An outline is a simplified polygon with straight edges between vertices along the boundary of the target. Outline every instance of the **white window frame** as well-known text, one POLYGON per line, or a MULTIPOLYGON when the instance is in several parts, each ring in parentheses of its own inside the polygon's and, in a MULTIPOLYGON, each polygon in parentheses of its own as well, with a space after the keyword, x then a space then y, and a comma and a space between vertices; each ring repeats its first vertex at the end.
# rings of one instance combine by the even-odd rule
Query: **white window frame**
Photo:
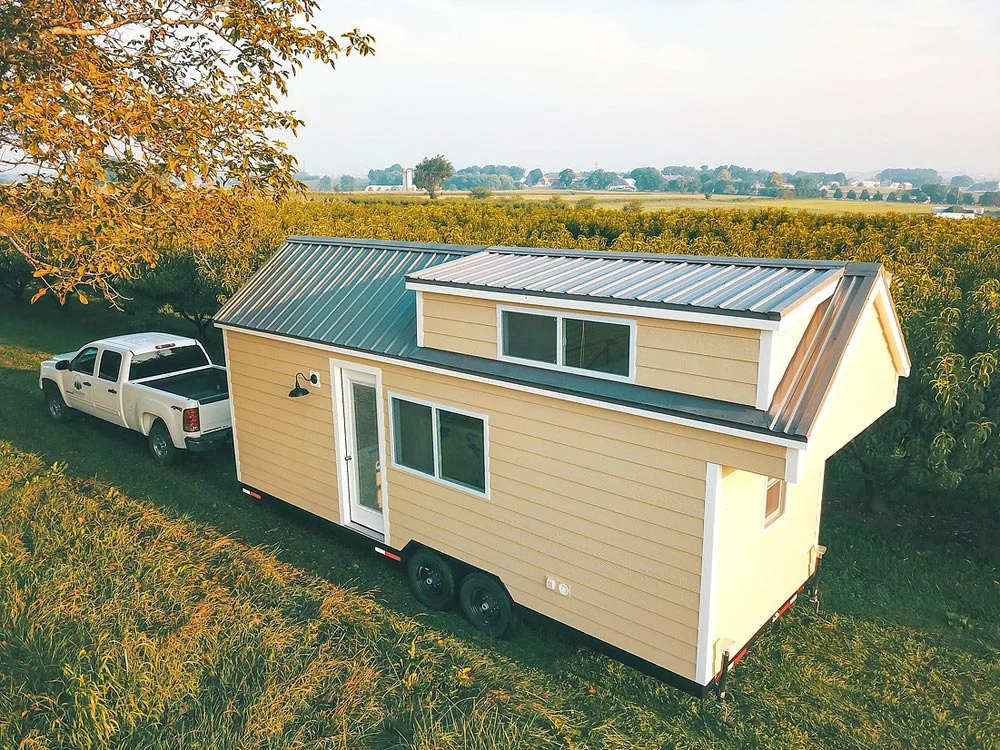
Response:
POLYGON ((503 361, 562 372, 566 372, 625 383, 634 383, 636 374, 636 344, 637 324, 634 319, 612 317, 572 312, 567 312, 528 307, 501 305, 497 305, 497 359, 503 361), (628 374, 623 376, 564 364, 565 346, 564 321, 568 318, 578 320, 613 324, 627 327, 629 331, 629 361, 628 374), (556 319, 556 364, 506 355, 503 350, 504 332, 503 316, 505 312, 551 317, 556 319))
POLYGON ((771 528, 786 514, 787 506, 787 483, 783 479, 771 477, 766 477, 765 486, 763 497, 762 530, 767 530, 771 528), (768 493, 774 484, 780 484, 780 497, 778 510, 773 513, 769 516, 767 510, 767 499, 768 493))
POLYGON ((478 498, 488 500, 490 496, 489 435, 489 420, 487 415, 448 405, 434 402, 393 391, 387 393, 389 400, 388 406, 390 427, 390 457, 392 467, 408 474, 460 491, 478 498), (483 422, 484 456, 484 479, 485 491, 480 491, 474 488, 441 477, 438 414, 440 410, 478 419, 483 422), (397 429, 393 399, 409 402, 431 408, 432 412, 432 433, 434 474, 428 474, 398 463, 395 456, 396 437, 397 429))

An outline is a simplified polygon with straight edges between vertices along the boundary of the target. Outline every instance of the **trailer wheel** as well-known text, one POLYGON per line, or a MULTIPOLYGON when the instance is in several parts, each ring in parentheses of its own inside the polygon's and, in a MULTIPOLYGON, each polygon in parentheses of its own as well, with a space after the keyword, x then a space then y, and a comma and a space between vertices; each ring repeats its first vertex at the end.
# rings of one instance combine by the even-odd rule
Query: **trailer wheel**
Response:
POLYGON ((451 566, 439 555, 427 549, 420 549, 410 555, 407 561, 407 574, 411 589, 416 599, 426 607, 436 610, 443 610, 452 607, 455 601, 455 584, 451 566))
POLYGON ((160 466, 168 466, 174 463, 179 457, 179 452, 173 443, 168 430, 162 420, 157 419, 151 427, 148 436, 148 443, 151 455, 160 466))
POLYGON ((55 421, 62 423, 70 421, 71 417, 71 411, 59 392, 55 387, 47 387, 45 391, 46 399, 46 405, 50 418, 55 421))
POLYGON ((506 589, 497 579, 482 572, 471 572, 463 579, 459 592, 459 599, 464 616, 479 630, 492 638, 500 638, 510 630, 514 623, 513 603, 506 589))

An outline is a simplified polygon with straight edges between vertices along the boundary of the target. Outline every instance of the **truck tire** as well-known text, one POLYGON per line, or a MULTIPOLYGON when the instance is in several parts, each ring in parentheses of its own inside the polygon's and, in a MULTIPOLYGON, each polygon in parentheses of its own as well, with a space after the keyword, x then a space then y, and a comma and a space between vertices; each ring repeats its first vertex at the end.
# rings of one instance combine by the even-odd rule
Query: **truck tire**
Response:
POLYGON ((438 554, 426 549, 419 549, 408 557, 407 564, 407 577, 414 596, 422 605, 434 610, 450 609, 455 603, 455 585, 453 572, 448 562, 438 554))
POLYGON ((70 421, 71 417, 71 410, 65 402, 58 389, 53 386, 47 385, 45 389, 46 408, 51 419, 56 422, 63 423, 70 421))
POLYGON ((170 436, 169 431, 163 421, 158 418, 154 422, 150 429, 148 436, 148 443, 150 452, 154 460, 161 466, 170 466, 178 460, 180 452, 174 445, 170 436))
POLYGON ((492 638, 501 638, 510 631, 515 621, 511 597, 502 583, 494 577, 479 571, 469 573, 462 581, 459 590, 459 599, 463 613, 470 622, 480 631, 492 638))

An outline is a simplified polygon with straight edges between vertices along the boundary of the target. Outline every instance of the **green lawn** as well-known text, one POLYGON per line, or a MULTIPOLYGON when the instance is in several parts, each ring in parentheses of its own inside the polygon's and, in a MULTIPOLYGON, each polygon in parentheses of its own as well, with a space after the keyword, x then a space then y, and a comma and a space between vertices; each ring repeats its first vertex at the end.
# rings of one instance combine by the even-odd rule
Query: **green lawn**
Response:
POLYGON ((168 471, 154 468, 141 437, 86 418, 62 426, 47 422, 36 381, 39 360, 100 336, 146 327, 177 328, 175 320, 135 320, 91 306, 61 313, 49 306, 11 307, 0 301, 0 686, 0 748, 569 747, 581 748, 1000 747, 1000 574, 993 545, 973 549, 961 524, 903 508, 888 518, 867 516, 839 490, 831 488, 822 541, 828 546, 821 611, 801 602, 753 648, 733 674, 727 714, 710 699, 698 701, 582 647, 556 626, 529 616, 508 641, 489 642, 453 613, 422 613, 408 593, 401 571, 337 529, 284 505, 253 501, 237 491, 231 454, 192 456, 168 471))

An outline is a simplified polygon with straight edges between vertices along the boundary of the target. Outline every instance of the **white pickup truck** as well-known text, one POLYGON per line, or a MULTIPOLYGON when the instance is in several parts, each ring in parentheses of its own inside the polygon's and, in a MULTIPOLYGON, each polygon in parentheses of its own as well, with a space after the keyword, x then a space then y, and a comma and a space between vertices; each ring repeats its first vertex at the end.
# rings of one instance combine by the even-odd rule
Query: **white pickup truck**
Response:
POLYGON ((151 455, 161 465, 172 464, 179 456, 179 450, 205 451, 232 440, 232 426, 226 369, 213 364, 198 340, 162 333, 140 333, 102 339, 88 344, 78 351, 58 355, 41 363, 39 385, 44 394, 49 414, 56 421, 68 421, 77 410, 146 435, 151 455))

